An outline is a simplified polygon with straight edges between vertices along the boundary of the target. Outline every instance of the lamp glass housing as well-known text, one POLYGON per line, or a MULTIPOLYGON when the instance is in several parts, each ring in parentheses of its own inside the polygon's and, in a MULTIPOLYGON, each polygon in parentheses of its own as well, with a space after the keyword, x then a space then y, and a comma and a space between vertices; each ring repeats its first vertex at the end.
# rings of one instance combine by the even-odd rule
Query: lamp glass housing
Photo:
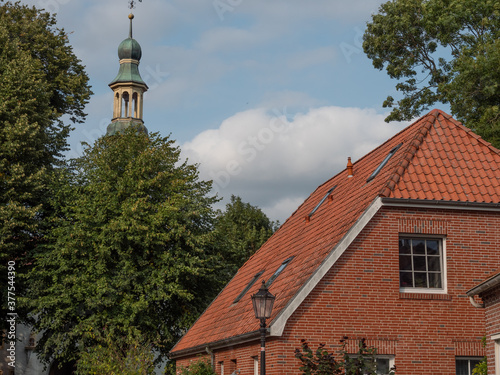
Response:
POLYGON ((272 310, 275 299, 275 296, 270 293, 265 285, 264 280, 261 287, 257 293, 252 296, 253 307, 256 319, 269 319, 271 315, 272 310))

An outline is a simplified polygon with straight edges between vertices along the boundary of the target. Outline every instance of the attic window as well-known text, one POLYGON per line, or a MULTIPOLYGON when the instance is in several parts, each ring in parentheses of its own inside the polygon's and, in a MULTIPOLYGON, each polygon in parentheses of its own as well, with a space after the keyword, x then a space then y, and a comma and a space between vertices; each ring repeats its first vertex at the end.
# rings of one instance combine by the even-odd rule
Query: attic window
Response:
POLYGON ((367 180, 367 182, 371 181, 381 170, 386 164, 389 160, 396 152, 402 145, 402 143, 400 143, 400 144, 393 148, 384 159, 380 164, 369 177, 367 180))
POLYGON ((338 185, 336 185, 330 189, 316 206, 310 213, 308 216, 310 218, 317 210, 327 198, 333 191, 336 187, 338 185))
POLYGON ((245 288, 236 298, 233 302, 233 304, 237 303, 248 291, 252 286, 258 279, 263 273, 265 271, 260 271, 260 272, 256 274, 245 288))
POLYGON ((269 287, 272 283, 280 274, 286 267, 291 261, 294 257, 293 256, 288 258, 278 267, 278 268, 276 271, 267 282, 265 287, 269 287))

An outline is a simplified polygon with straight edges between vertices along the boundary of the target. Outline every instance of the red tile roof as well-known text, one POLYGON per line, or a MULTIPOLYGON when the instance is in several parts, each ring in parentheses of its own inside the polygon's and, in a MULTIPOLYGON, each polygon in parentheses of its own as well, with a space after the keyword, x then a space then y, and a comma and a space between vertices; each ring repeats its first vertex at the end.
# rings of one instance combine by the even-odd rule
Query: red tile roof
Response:
POLYGON ((254 317, 250 296, 258 290, 261 281, 256 282, 240 301, 233 304, 235 299, 258 272, 264 271, 260 279, 268 280, 286 258, 295 257, 268 289, 277 296, 271 319, 271 334, 273 334, 273 326, 287 319, 307 285, 318 270, 326 267, 327 260, 336 255, 334 251, 360 221, 374 203, 377 197, 420 200, 485 203, 500 203, 500 151, 440 110, 433 110, 353 164, 354 177, 349 177, 345 169, 316 189, 269 240, 246 262, 225 288, 172 350, 173 357, 179 356, 193 348, 202 348, 209 343, 220 342, 238 336, 242 337, 259 329, 259 323, 254 317), (394 148, 401 145, 373 179, 367 182, 368 178, 394 148), (330 199, 326 199, 310 218, 309 223, 306 219, 329 190, 335 186, 330 199))

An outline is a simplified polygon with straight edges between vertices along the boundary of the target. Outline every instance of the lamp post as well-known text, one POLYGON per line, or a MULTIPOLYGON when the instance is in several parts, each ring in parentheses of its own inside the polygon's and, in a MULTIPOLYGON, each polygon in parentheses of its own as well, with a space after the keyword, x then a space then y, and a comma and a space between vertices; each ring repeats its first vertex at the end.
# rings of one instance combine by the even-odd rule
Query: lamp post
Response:
POLYGON ((270 318, 273 305, 275 300, 275 296, 270 293, 267 288, 263 279, 261 287, 257 293, 251 296, 253 304, 253 307, 256 319, 260 319, 261 346, 261 359, 260 374, 265 375, 265 349, 266 327, 266 319, 270 318))

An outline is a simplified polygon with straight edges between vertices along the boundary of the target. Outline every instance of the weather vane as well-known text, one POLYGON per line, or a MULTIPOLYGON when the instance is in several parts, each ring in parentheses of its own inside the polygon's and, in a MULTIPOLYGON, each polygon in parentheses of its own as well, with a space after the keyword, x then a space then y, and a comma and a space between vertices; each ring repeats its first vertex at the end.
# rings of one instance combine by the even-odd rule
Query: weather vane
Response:
MULTIPOLYGON (((130 9, 134 9, 135 7, 135 5, 136 1, 132 0, 130 0, 129 3, 129 7, 130 9)), ((142 2, 142 0, 137 0, 140 2, 142 2)))

